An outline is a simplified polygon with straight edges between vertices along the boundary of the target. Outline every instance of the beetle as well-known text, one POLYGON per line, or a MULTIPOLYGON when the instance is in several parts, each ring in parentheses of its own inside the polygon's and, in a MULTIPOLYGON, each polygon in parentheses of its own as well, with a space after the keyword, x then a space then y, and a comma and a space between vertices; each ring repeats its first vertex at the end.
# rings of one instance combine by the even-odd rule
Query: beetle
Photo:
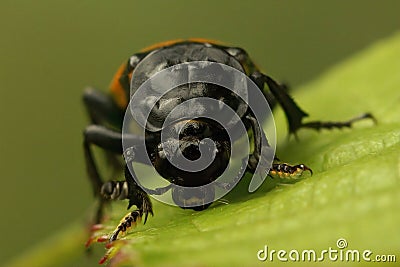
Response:
MULTIPOLYGON (((299 107, 288 93, 286 87, 260 71, 243 48, 222 45, 218 42, 202 39, 189 39, 187 40, 174 40, 154 45, 134 54, 120 66, 111 83, 109 94, 90 88, 86 89, 83 95, 83 100, 92 123, 85 128, 83 144, 87 171, 95 196, 100 199, 95 219, 96 224, 101 221, 104 205, 111 199, 129 199, 128 209, 134 205, 138 208, 126 214, 109 238, 109 242, 116 240, 121 232, 124 232, 143 217, 145 224, 149 213, 153 215, 152 205, 148 193, 156 195, 164 194, 167 190, 172 190, 172 198, 179 207, 188 208, 184 203, 191 202, 190 208, 198 211, 206 209, 213 201, 214 193, 200 190, 194 195, 187 194, 173 185, 192 187, 199 186, 216 180, 229 163, 230 142, 226 132, 219 124, 205 118, 198 118, 189 120, 183 119, 169 125, 171 131, 179 130, 178 137, 171 142, 177 142, 182 154, 190 160, 196 160, 199 156, 201 139, 211 138, 216 144, 215 160, 203 171, 196 173, 180 170, 170 164, 163 149, 166 144, 161 141, 159 132, 146 129, 145 146, 140 136, 131 138, 138 144, 123 152, 122 142, 122 125, 127 107, 134 90, 132 84, 140 85, 158 71, 177 64, 201 60, 226 64, 244 73, 255 83, 272 108, 279 104, 283 109, 288 122, 289 133, 294 134, 301 128, 310 128, 314 130, 349 127, 356 121, 367 118, 373 119, 372 114, 366 113, 347 121, 329 122, 318 121, 302 122, 308 114, 299 107), (151 164, 161 176, 171 182, 169 186, 145 192, 135 179, 134 174, 127 166, 133 161, 145 163, 142 155, 148 155, 151 159, 151 164), (105 151, 108 158, 115 168, 120 168, 117 157, 123 155, 125 159, 124 168, 125 181, 112 181, 104 182, 98 170, 91 147, 93 144, 105 151)), ((245 165, 245 171, 253 174, 261 157, 261 141, 266 138, 263 130, 258 124, 250 109, 246 107, 240 117, 241 121, 252 134, 251 138, 254 146, 245 165)), ((236 98, 229 99, 225 90, 206 83, 197 83, 190 86, 184 85, 178 92, 167 95, 167 100, 178 97, 184 92, 190 94, 195 90, 203 96, 225 99, 229 103, 236 102, 236 98)), ((312 169, 303 164, 293 165, 280 162, 276 157, 267 175, 274 177, 297 176, 312 169)), ((164 120, 167 112, 159 106, 160 115, 164 120)), ((148 124, 157 123, 149 118, 148 124)), ((240 180, 241 174, 233 180, 240 180)), ((225 188, 232 184, 225 184, 225 188)))

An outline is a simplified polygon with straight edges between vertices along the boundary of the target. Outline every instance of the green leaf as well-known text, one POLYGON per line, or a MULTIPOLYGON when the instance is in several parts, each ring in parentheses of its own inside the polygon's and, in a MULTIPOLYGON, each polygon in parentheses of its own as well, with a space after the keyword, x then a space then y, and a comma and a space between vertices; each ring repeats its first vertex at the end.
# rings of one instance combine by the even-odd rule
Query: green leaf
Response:
MULTIPOLYGON (((282 263, 275 257, 272 261, 260 262, 257 258, 257 252, 267 246, 269 250, 299 250, 313 249, 319 254, 324 249, 338 249, 336 242, 340 238, 347 240, 347 249, 373 252, 372 259, 379 254, 393 254, 400 259, 400 113, 400 33, 391 38, 379 43, 338 65, 313 82, 294 91, 293 95, 299 105, 310 114, 309 120, 345 120, 365 112, 372 112, 378 121, 377 126, 366 120, 358 123, 351 129, 315 132, 310 130, 301 130, 298 135, 298 141, 293 138, 288 139, 285 119, 281 110, 277 110, 275 118, 278 140, 277 154, 280 159, 293 164, 303 163, 313 168, 314 176, 308 176, 294 184, 280 184, 268 178, 254 194, 247 193, 249 176, 226 197, 230 204, 215 203, 207 210, 200 212, 184 210, 153 201, 155 214, 147 223, 129 231, 109 252, 114 266, 234 266, 278 265, 282 263)), ((125 213, 127 203, 114 203, 108 222, 98 235, 110 233, 125 213)), ((342 265, 341 261, 331 262, 326 254, 324 264, 342 265)), ((351 264, 364 265, 363 260, 351 264)))

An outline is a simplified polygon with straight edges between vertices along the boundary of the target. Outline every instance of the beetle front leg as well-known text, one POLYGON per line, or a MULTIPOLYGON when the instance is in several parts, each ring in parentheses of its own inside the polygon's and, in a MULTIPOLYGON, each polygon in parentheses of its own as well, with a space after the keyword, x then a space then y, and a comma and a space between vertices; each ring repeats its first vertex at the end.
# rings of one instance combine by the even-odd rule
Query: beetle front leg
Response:
MULTIPOLYGON (((106 199, 118 200, 127 199, 129 200, 128 209, 135 205, 137 209, 125 215, 113 232, 109 237, 109 241, 111 242, 117 239, 119 234, 125 232, 130 228, 137 225, 137 222, 141 221, 141 220, 144 215, 144 225, 146 222, 149 214, 153 215, 152 203, 151 202, 148 194, 144 191, 142 186, 138 183, 133 169, 129 169, 128 164, 131 165, 133 161, 145 163, 143 160, 139 160, 137 150, 135 147, 129 147, 124 153, 126 163, 125 168, 125 181, 111 181, 104 183, 101 189, 101 195, 106 199)), ((172 185, 171 184, 164 187, 152 189, 145 188, 149 194, 160 195, 171 189, 172 185)), ((127 138, 134 138, 128 135, 127 138)))
MULTIPOLYGON (((312 170, 304 164, 295 165, 291 165, 284 163, 278 163, 274 162, 269 167, 268 162, 264 162, 264 160, 269 158, 269 156, 262 153, 262 141, 264 137, 266 143, 266 138, 264 133, 262 129, 258 124, 256 119, 250 115, 246 117, 249 121, 253 130, 254 140, 254 150, 249 159, 248 166, 248 171, 255 173, 256 168, 260 161, 264 164, 264 168, 262 168, 262 171, 268 168, 269 170, 267 174, 273 178, 277 177, 280 178, 296 178, 302 175, 304 171, 309 171, 312 175, 312 170)), ((275 156, 274 161, 278 160, 275 156)))
POLYGON ((259 124, 256 118, 251 115, 247 115, 245 119, 250 123, 253 133, 254 145, 254 149, 252 153, 249 157, 247 165, 247 170, 252 173, 254 173, 260 161, 264 168, 269 168, 272 162, 268 162, 268 158, 272 158, 272 155, 267 155, 271 150, 268 143, 267 139, 263 130, 259 124))
MULTIPOLYGON (((264 145, 268 145, 268 143, 264 133, 257 121, 252 115, 246 115, 243 121, 244 123, 251 126, 253 133, 254 144, 254 148, 253 152, 249 156, 246 162, 246 158, 242 159, 242 164, 238 174, 229 182, 220 182, 216 181, 216 185, 220 188, 227 190, 230 190, 241 180, 245 173, 247 171, 254 174, 258 165, 260 161, 263 149, 262 147, 264 139, 264 145)), ((264 149, 268 149, 266 146, 264 149)))
MULTIPOLYGON (((99 223, 101 220, 103 208, 108 199, 113 199, 112 195, 118 195, 119 198, 121 194, 124 194, 123 186, 122 182, 116 182, 115 186, 109 183, 104 184, 96 165, 93 153, 90 146, 95 145, 111 153, 122 155, 122 137, 121 133, 99 125, 89 125, 84 132, 84 145, 85 158, 88 176, 92 185, 94 195, 100 197, 100 202, 95 218, 95 223, 99 223), (117 186, 121 193, 114 192, 117 186)), ((145 151, 143 137, 127 134, 125 137, 128 142, 134 145, 136 150, 138 151, 138 155, 144 155, 145 151)), ((145 158, 137 156, 134 161, 146 163, 145 158)))
POLYGON ((133 176, 135 174, 131 172, 127 165, 125 168, 125 178, 128 186, 128 193, 127 198, 129 199, 128 210, 131 206, 136 205, 137 209, 125 215, 113 232, 110 236, 109 239, 110 242, 115 241, 120 233, 125 233, 130 227, 136 226, 137 222, 140 222, 144 215, 144 224, 146 223, 148 214, 154 215, 153 214, 152 204, 148 195, 136 182, 133 176))
POLYGON ((304 171, 309 171, 311 175, 313 174, 312 170, 310 168, 303 164, 293 165, 294 166, 284 163, 274 163, 269 171, 268 175, 272 178, 288 179, 295 179, 303 174, 304 171))

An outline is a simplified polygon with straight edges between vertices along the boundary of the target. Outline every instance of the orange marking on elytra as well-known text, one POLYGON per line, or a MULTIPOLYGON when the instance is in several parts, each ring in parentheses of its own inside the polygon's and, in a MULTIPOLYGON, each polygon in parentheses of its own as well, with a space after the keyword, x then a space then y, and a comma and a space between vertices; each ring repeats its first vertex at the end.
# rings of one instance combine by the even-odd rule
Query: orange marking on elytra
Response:
POLYGON ((111 93, 117 104, 121 109, 125 109, 126 108, 128 104, 128 100, 126 96, 126 93, 119 80, 119 79, 122 75, 127 67, 127 63, 126 62, 120 66, 112 81, 110 85, 110 89, 111 93))

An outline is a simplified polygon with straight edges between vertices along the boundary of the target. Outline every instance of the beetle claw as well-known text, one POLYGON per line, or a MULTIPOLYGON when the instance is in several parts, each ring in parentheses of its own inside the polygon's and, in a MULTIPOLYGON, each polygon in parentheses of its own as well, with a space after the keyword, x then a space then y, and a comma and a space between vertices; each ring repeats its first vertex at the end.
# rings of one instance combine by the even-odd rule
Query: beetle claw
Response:
POLYGON ((289 178, 296 178, 302 175, 304 171, 309 171, 311 175, 313 174, 312 170, 310 168, 303 164, 296 165, 292 166, 285 163, 282 163, 278 164, 273 164, 268 174, 272 177, 277 177, 282 179, 289 178))
POLYGON ((135 210, 124 216, 124 217, 120 222, 109 238, 109 242, 111 242, 115 241, 120 233, 125 233, 128 229, 136 226, 138 221, 139 222, 140 222, 142 218, 143 212, 142 210, 135 210))

